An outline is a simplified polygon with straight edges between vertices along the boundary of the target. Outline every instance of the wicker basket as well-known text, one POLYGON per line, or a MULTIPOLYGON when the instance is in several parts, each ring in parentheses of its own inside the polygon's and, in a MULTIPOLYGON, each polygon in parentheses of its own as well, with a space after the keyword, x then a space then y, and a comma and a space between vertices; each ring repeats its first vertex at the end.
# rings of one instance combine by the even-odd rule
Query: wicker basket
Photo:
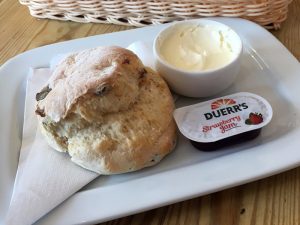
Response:
POLYGON ((85 23, 91 22, 98 23, 109 23, 123 25, 143 26, 151 24, 159 24, 177 20, 193 18, 217 16, 232 17, 239 17, 251 20, 270 29, 278 29, 281 23, 286 19, 288 11, 288 5, 293 0, 183 0, 179 1, 173 0, 117 0, 20 0, 20 3, 28 6, 30 10, 31 15, 35 17, 62 20, 67 20, 85 23))

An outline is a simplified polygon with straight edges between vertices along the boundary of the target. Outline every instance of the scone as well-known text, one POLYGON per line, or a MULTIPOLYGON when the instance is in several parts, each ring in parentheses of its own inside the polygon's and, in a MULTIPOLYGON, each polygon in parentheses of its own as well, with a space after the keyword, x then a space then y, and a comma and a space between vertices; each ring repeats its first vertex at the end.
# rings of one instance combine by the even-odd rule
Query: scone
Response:
POLYGON ((98 47, 70 55, 58 65, 48 83, 36 96, 37 103, 36 110, 40 129, 50 146, 59 151, 66 152, 70 155, 73 162, 89 170, 102 174, 113 174, 133 171, 156 164, 173 149, 176 141, 176 127, 172 115, 174 108, 173 100, 167 85, 157 73, 145 67, 135 54, 128 50, 118 47, 98 47))

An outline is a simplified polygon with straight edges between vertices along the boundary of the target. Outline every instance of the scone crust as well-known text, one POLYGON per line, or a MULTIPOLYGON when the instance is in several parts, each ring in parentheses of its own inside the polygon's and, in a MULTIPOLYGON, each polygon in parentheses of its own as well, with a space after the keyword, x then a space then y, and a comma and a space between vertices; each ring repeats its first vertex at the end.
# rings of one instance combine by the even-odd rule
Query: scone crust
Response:
MULTIPOLYGON (((105 69, 110 67, 102 77, 97 77, 97 85, 91 84, 77 95, 73 95, 73 102, 68 96, 62 101, 64 106, 53 109, 50 102, 55 101, 56 96, 61 90, 54 92, 56 85, 66 84, 66 81, 56 81, 73 75, 75 68, 68 74, 65 69, 64 75, 61 74, 63 64, 67 68, 71 67, 65 62, 72 61, 74 68, 79 65, 73 60, 79 55, 72 55, 59 65, 54 75, 49 82, 50 92, 37 103, 38 119, 41 130, 49 144, 55 149, 62 152, 66 152, 70 155, 73 162, 85 168, 101 174, 115 174, 133 171, 156 164, 174 148, 176 141, 176 126, 172 116, 174 105, 172 97, 167 85, 159 74, 148 68, 144 67, 140 60, 131 52, 118 47, 112 47, 112 52, 107 46, 105 50, 110 58, 109 62, 113 65, 105 64, 105 69), (96 88, 104 83, 109 85, 109 90, 101 96, 94 94, 96 88)), ((106 59, 102 49, 92 49, 103 53, 93 53, 106 59)), ((100 70, 103 65, 101 59, 97 68, 97 63, 92 66, 100 70)), ((88 75, 90 80, 92 75, 88 75)))
POLYGON ((92 108, 88 108, 92 106, 84 103, 97 93, 100 96, 105 94, 104 92, 114 88, 109 94, 111 96, 104 98, 98 98, 99 102, 93 106, 99 106, 100 114, 105 113, 109 113, 127 109, 136 99, 139 93, 137 87, 138 78, 144 74, 144 67, 138 57, 129 50, 115 46, 101 47, 90 49, 76 53, 71 54, 67 57, 57 66, 48 82, 47 90, 51 90, 43 100, 38 102, 38 108, 53 121, 57 122, 65 118, 71 111, 78 110, 82 117, 91 122, 93 119, 98 120, 97 116, 98 112, 94 114, 91 113, 97 111, 92 108))

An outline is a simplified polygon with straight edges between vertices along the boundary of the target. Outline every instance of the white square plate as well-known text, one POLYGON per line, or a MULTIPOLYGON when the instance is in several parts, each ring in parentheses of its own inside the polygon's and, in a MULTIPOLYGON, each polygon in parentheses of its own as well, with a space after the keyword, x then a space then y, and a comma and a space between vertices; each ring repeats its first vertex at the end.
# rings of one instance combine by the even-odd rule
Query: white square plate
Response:
MULTIPOLYGON (((300 164, 300 128, 299 124, 300 104, 300 75, 300 64, 279 41, 263 28, 251 22, 241 19, 219 18, 212 18, 231 26, 241 36, 244 46, 241 71, 234 85, 225 91, 222 95, 243 91, 255 93, 267 99, 273 107, 274 115, 270 124, 262 130, 261 134, 256 140, 213 152, 202 152, 193 148, 187 139, 180 136, 177 149, 157 166, 128 174, 109 176, 101 176, 62 204, 40 220, 37 224, 87 224, 105 221, 203 195, 258 179, 296 167, 300 164)), ((3 222, 11 194, 18 161, 18 156, 21 143, 26 75, 30 67, 47 67, 51 58, 58 54, 67 52, 80 50, 101 45, 117 45, 125 47, 136 41, 153 41, 155 36, 166 24, 121 32, 90 37, 50 45, 28 51, 11 59, 0 68, 0 206, 0 223, 3 222)), ((202 101, 205 99, 188 99, 181 96, 176 106, 181 106, 202 101)))

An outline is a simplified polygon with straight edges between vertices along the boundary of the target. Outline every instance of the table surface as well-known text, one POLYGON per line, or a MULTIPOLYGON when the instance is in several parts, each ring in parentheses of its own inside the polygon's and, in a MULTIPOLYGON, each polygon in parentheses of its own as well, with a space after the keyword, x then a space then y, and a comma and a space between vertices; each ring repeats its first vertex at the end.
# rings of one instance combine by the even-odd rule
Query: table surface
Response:
MULTIPOLYGON (((231 224, 250 225, 256 224, 289 225, 300 224, 300 167, 289 171, 264 179, 226 190, 171 205, 104 223, 101 225, 106 225, 131 224, 136 225, 141 224, 162 225, 186 224, 191 225, 195 224, 208 225, 227 225, 231 224)), ((71 22, 65 22, 49 20, 39 20, 30 16, 27 7, 20 5, 17 1, 5 0, 0 0, 0 65, 10 58, 20 53, 33 48, 53 43, 94 35, 129 29, 134 29, 131 27, 102 24, 83 24, 71 22)), ((283 23, 281 29, 276 31, 271 31, 290 51, 300 61, 300 0, 294 0, 289 7, 289 12, 287 20, 283 23)))

